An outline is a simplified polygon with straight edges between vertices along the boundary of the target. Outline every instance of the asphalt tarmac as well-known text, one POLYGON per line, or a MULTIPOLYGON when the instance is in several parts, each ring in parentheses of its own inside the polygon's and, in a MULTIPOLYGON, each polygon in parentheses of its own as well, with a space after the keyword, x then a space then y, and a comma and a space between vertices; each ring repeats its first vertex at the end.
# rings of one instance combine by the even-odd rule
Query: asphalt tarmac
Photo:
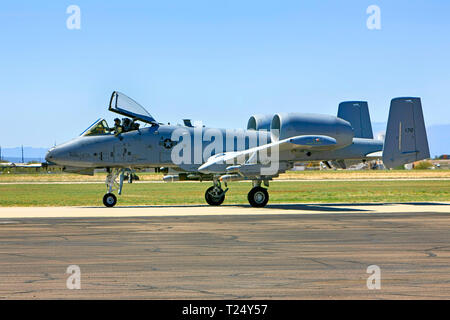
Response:
POLYGON ((105 208, 100 207, 0 208, 0 298, 5 299, 190 299, 450 299, 450 203, 418 203, 414 204, 299 204, 271 205, 263 209, 255 209, 248 206, 152 206, 105 208), (77 265, 80 269, 80 289, 68 289, 66 283, 69 276, 66 272, 69 265, 77 265), (371 264, 380 267, 380 289, 368 289, 367 280, 372 274, 366 271, 371 264))

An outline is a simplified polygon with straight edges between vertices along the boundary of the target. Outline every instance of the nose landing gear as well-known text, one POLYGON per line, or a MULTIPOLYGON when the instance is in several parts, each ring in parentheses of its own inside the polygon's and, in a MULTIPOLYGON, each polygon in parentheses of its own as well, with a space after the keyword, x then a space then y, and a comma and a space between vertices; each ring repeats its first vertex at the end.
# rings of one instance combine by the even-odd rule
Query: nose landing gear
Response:
POLYGON ((114 207, 117 202, 117 197, 112 193, 108 193, 104 195, 103 200, 103 204, 107 207, 114 207))
POLYGON ((128 169, 120 169, 116 168, 114 169, 108 169, 108 174, 105 183, 107 188, 107 192, 103 198, 103 204, 107 207, 114 207, 117 202, 117 198, 113 192, 117 190, 118 194, 120 195, 122 191, 123 184, 125 171, 128 169))

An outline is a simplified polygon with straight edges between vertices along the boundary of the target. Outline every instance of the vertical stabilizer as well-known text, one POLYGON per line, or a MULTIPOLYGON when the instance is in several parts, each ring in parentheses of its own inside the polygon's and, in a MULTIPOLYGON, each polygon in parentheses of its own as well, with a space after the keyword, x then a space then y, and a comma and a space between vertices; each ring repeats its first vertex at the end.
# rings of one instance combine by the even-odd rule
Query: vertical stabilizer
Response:
POLYGON ((420 98, 394 98, 391 102, 386 134, 383 151, 383 162, 386 167, 391 168, 408 163, 429 158, 430 156, 428 143, 420 98))
POLYGON ((347 101, 339 104, 338 113, 338 117, 347 121, 353 126, 354 132, 356 138, 360 138, 373 139, 373 135, 369 112, 368 107, 368 103, 365 101, 347 101))

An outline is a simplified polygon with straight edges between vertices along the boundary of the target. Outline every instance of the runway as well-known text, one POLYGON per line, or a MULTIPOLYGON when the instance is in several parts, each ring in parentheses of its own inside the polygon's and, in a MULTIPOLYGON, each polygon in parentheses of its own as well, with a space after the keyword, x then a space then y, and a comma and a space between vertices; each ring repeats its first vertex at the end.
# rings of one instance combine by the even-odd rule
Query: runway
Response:
POLYGON ((450 203, 417 203, 413 204, 301 204, 271 205, 263 209, 255 209, 248 206, 153 206, 108 208, 96 207, 69 207, 29 208, 0 207, 0 299, 56 299, 60 298, 77 299, 99 298, 130 299, 169 299, 173 298, 220 299, 450 299, 450 203), (81 290, 70 290, 65 286, 68 276, 65 272, 69 265, 79 265, 81 272, 81 290), (381 271, 381 290, 367 289, 367 268, 371 265, 378 265, 381 271))
POLYGON ((2 223, 1 219, 10 218, 85 218, 100 217, 107 218, 112 217, 116 218, 123 217, 171 217, 178 216, 182 217, 189 216, 217 216, 230 215, 237 216, 248 215, 252 216, 257 215, 295 215, 333 213, 340 213, 338 214, 358 212, 370 214, 406 212, 427 213, 450 213, 450 202, 442 202, 438 203, 429 202, 425 203, 393 203, 389 204, 377 203, 365 203, 344 204, 340 203, 332 204, 271 204, 264 208, 253 208, 248 205, 223 205, 216 207, 212 207, 208 205, 175 205, 171 206, 159 205, 131 206, 117 206, 113 208, 99 207, 0 207, 0 223, 2 223))

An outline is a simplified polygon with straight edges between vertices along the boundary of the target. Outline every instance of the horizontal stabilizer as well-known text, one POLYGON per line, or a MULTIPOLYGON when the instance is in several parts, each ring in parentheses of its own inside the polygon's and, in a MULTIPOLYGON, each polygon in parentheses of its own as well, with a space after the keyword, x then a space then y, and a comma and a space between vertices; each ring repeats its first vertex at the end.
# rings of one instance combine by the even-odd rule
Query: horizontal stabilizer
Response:
POLYGON ((396 98, 391 101, 390 109, 385 140, 383 151, 383 162, 387 168, 391 168, 416 161, 426 159, 430 157, 429 147, 427 137, 420 98, 396 98))

